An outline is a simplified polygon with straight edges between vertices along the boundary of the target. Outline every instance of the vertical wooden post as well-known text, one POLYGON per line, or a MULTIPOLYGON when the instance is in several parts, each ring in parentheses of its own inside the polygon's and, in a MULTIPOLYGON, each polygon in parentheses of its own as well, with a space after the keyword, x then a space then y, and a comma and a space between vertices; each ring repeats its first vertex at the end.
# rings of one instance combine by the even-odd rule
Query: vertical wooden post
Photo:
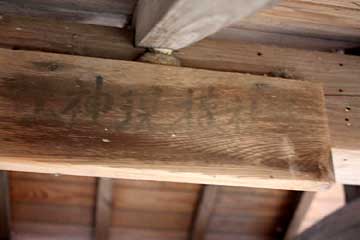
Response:
POLYGON ((288 229, 284 238, 284 240, 291 240, 295 238, 308 210, 315 196, 315 192, 303 192, 300 200, 293 217, 289 225, 288 229))
POLYGON ((204 186, 199 200, 197 210, 194 217, 194 221, 192 227, 191 235, 190 239, 193 240, 203 240, 205 239, 205 235, 207 231, 207 227, 211 216, 216 203, 219 190, 220 186, 215 186, 208 185, 204 186))
POLYGON ((95 225, 94 240, 105 240, 109 239, 111 223, 112 207, 112 179, 104 178, 98 178, 97 181, 96 207, 95 212, 95 225))

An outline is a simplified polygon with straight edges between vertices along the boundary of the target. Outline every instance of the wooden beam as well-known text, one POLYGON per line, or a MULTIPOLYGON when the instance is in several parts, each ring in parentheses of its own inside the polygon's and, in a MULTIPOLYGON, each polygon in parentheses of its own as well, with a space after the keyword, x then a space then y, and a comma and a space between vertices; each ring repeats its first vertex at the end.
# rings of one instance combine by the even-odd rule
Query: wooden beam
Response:
POLYGON ((254 0, 250 1, 242 0, 225 0, 221 1, 203 0, 196 1, 188 0, 139 0, 136 10, 136 18, 135 22, 136 30, 135 42, 137 46, 152 48, 163 48, 176 50, 185 47, 206 37, 216 32, 222 28, 238 21, 246 17, 264 7, 275 2, 272 0, 254 0))
POLYGON ((217 196, 219 191, 219 187, 217 186, 205 185, 202 190, 200 197, 192 226, 191 235, 190 239, 193 240, 204 240, 206 236, 207 228, 217 200, 217 196))
POLYGON ((94 240, 105 240, 109 239, 110 234, 110 230, 112 218, 112 198, 113 200, 112 193, 112 180, 107 178, 98 178, 97 181, 96 205, 95 216, 95 221, 94 240))
POLYGON ((315 192, 303 192, 298 205, 296 209, 293 217, 290 223, 285 235, 284 240, 292 240, 297 236, 305 217, 315 196, 315 192))
MULTIPOLYGON (((223 41, 204 40, 192 46, 181 50, 175 53, 185 67, 209 69, 222 71, 241 72, 263 75, 272 75, 279 72, 283 72, 298 79, 323 83, 326 97, 327 109, 331 134, 332 150, 336 181, 345 184, 360 184, 360 175, 356 174, 360 168, 360 144, 358 140, 360 136, 360 87, 358 79, 360 72, 360 64, 359 57, 341 54, 310 51, 253 44, 238 43, 223 41)), ((130 60, 136 59, 143 53, 145 49, 133 47, 131 32, 114 28, 108 28, 96 26, 77 24, 72 24, 70 29, 68 24, 60 21, 40 20, 18 17, 14 18, 4 17, 0 22, 0 46, 18 49, 28 49, 97 57, 130 60)))
POLYGON ((295 238, 297 240, 313 240, 332 239, 353 240, 358 238, 360 234, 360 199, 357 199, 349 204, 333 213, 302 233, 302 234, 295 238))
POLYGON ((11 235, 10 232, 10 208, 9 189, 8 176, 6 172, 4 171, 0 171, 0 188, 1 186, 0 195, 0 240, 10 240, 11 235))
POLYGON ((3 113, 0 123, 1 143, 3 147, 0 151, 0 169, 121 178, 171 181, 197 183, 276 188, 316 190, 328 186, 333 177, 330 155, 328 130, 322 88, 319 84, 258 76, 155 65, 151 64, 23 51, 0 50, 0 61, 4 67, 0 69, 0 109, 3 113))
POLYGON ((45 0, 0 0, 0 15, 7 16, 20 16, 39 17, 45 19, 49 18, 56 20, 61 20, 69 22, 74 22, 97 25, 118 27, 122 28, 127 24, 134 9, 135 1, 120 1, 116 0, 96 1, 83 1, 79 0, 63 1, 54 1, 50 2, 45 0))

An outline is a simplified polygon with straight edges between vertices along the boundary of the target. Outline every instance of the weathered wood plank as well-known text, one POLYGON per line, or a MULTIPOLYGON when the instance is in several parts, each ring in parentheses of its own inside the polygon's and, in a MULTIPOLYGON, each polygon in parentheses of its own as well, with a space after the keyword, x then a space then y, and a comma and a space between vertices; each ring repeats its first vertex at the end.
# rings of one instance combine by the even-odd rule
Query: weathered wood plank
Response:
POLYGON ((297 236, 302 223, 303 223, 305 217, 315 196, 315 192, 303 192, 300 200, 293 217, 290 223, 285 235, 284 240, 292 240, 297 236))
POLYGON ((80 225, 92 227, 93 225, 93 207, 85 207, 73 206, 46 204, 35 204, 17 203, 13 203, 12 206, 12 221, 20 223, 21 222, 29 222, 48 223, 52 223, 60 225, 65 224, 76 225, 80 225), (48 214, 38 214, 44 212, 48 214))
MULTIPOLYGON (((92 231, 91 227, 78 225, 62 224, 54 224, 34 222, 16 222, 13 227, 16 234, 13 239, 16 240, 26 239, 29 240, 42 240, 51 239, 66 240, 70 239, 85 240, 92 240, 92 231)), ((186 232, 184 231, 165 230, 147 229, 142 229, 118 227, 111 228, 110 240, 118 240, 120 235, 122 240, 139 240, 143 239, 150 240, 182 240, 186 239, 186 232)))
POLYGON ((199 1, 183 0, 139 0, 136 9, 136 18, 135 22, 136 30, 135 42, 137 46, 155 48, 163 48, 176 50, 185 47, 210 35, 216 32, 222 28, 238 21, 244 18, 262 8, 277 1, 269 0, 255 0, 251 1, 239 0, 225 0, 221 1, 203 0, 199 1))
POLYGON ((18 16, 16 15, 35 17, 47 18, 88 24, 92 24, 105 26, 124 27, 128 22, 133 11, 136 1, 132 0, 108 0, 104 1, 94 0, 89 0, 85 1, 79 0, 54 1, 38 0, 0 0, 0 14, 7 16, 18 16))
POLYGON ((207 227, 210 221, 210 216, 211 218, 216 203, 218 191, 219 191, 219 187, 217 186, 213 186, 207 185, 206 187, 205 185, 201 194, 200 199, 194 220, 193 224, 192 225, 191 240, 204 240, 207 232, 207 227))
MULTIPOLYGON (((249 73, 261 75, 284 71, 289 75, 299 79, 324 83, 325 95, 359 95, 360 89, 357 77, 360 73, 360 57, 340 54, 301 50, 289 48, 282 48, 257 44, 248 44, 225 41, 204 40, 192 46, 182 49, 175 53, 185 67, 200 68, 214 70, 249 73)), ((19 49, 37 50, 70 54, 106 58, 126 60, 134 60, 144 53, 144 49, 132 47, 132 34, 128 30, 79 24, 68 24, 58 21, 42 21, 26 18, 14 18, 4 17, 0 22, 0 46, 19 49)))
POLYGON ((187 192, 175 191, 163 189, 140 189, 115 187, 114 192, 114 208, 119 209, 121 213, 122 210, 129 211, 129 210, 136 211, 155 211, 173 213, 185 213, 192 214, 194 208, 195 208, 198 192, 199 191, 187 192))
POLYGON ((273 7, 259 12, 252 16, 219 31, 216 35, 217 38, 235 41, 247 42, 251 41, 261 43, 292 47, 308 48, 327 50, 348 48, 352 46, 359 46, 360 34, 358 23, 360 19, 359 6, 360 1, 336 1, 296 0, 282 0, 273 7))
POLYGON ((42 240, 51 239, 65 240, 69 239, 84 240, 92 240, 92 228, 89 226, 75 225, 67 223, 68 224, 55 224, 38 222, 32 221, 26 222, 13 222, 12 228, 14 232, 12 240, 19 240, 23 239, 32 240, 42 240))
POLYGON ((247 27, 235 27, 231 26, 222 29, 213 35, 209 36, 209 39, 224 41, 236 42, 244 44, 260 44, 267 45, 290 48, 311 50, 324 51, 331 51, 338 50, 355 47, 359 45, 357 42, 348 41, 339 39, 335 39, 321 38, 314 36, 309 36, 297 35, 281 33, 275 31, 266 31, 265 27, 263 31, 256 29, 250 29, 247 27))
POLYGON ((199 68, 223 71, 229 71, 282 76, 284 77, 324 83, 324 90, 326 95, 350 95, 348 96, 360 95, 360 85, 357 77, 360 73, 360 58, 356 56, 352 56, 332 53, 326 53, 315 51, 310 51, 261 45, 257 44, 244 44, 226 41, 204 40, 194 45, 186 48, 174 54, 181 60, 183 66, 190 66, 194 68, 199 68))
POLYGON ((95 210, 95 219, 94 240, 108 240, 110 235, 110 230, 112 218, 112 208, 113 204, 112 199, 113 201, 112 192, 113 188, 112 179, 104 178, 98 178, 97 187, 96 203, 95 210))
POLYGON ((173 213, 165 211, 143 211, 121 210, 115 210, 112 215, 112 226, 116 227, 120 227, 132 229, 132 228, 139 229, 169 230, 180 231, 187 231, 190 227, 192 216, 191 214, 183 213, 173 213))
POLYGON ((230 73, 153 65, 149 64, 22 51, 1 50, 0 59, 4 67, 0 69, 1 84, 0 93, 1 98, 0 109, 4 114, 1 121, 1 135, 0 168, 7 170, 54 172, 79 175, 201 183, 296 189, 318 189, 328 184, 332 177, 327 124, 321 86, 313 83, 230 73), (7 62, 10 58, 15 60, 11 63, 7 62))
POLYGON ((95 184, 86 184, 74 182, 59 181, 55 182, 47 181, 39 181, 35 179, 25 179, 11 178, 11 198, 13 203, 20 203, 37 204, 41 205, 41 204, 64 205, 68 206, 89 207, 93 207, 95 204, 95 184))

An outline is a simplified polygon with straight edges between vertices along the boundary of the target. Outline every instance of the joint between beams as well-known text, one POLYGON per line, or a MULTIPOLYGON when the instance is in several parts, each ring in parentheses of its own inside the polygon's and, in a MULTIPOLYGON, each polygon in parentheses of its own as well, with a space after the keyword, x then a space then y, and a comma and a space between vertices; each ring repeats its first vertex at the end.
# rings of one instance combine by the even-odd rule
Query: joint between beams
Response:
POLYGON ((164 48, 149 48, 143 55, 139 57, 138 61, 143 62, 165 65, 174 66, 181 66, 181 64, 180 60, 173 55, 173 50, 164 48))

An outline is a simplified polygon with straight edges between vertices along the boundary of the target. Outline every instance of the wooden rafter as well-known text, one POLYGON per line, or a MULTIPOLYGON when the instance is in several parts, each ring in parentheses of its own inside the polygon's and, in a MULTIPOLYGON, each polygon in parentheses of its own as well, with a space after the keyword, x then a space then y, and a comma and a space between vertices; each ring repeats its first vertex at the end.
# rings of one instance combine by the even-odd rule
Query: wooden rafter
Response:
POLYGON ((306 215, 315 196, 315 192, 303 192, 294 214, 285 235, 284 240, 292 240, 297 236, 306 215))
POLYGON ((217 197, 220 187, 216 186, 205 185, 202 190, 198 204, 197 209, 195 213, 191 234, 191 240, 204 240, 206 236, 207 230, 208 225, 215 206, 217 199, 217 197))
POLYGON ((143 47, 169 49, 175 50, 185 47, 206 37, 214 33, 222 28, 238 21, 244 18, 262 8, 277 1, 269 0, 254 0, 250 1, 242 0, 224 0, 220 1, 206 0, 200 0, 196 1, 188 0, 141 0, 137 3, 135 26, 136 33, 135 40, 136 45, 143 47))
POLYGON ((112 198, 113 200, 112 193, 112 180, 107 178, 98 178, 97 181, 96 205, 95 208, 95 223, 94 236, 94 240, 105 240, 109 239, 110 234, 110 230, 112 218, 112 198))

